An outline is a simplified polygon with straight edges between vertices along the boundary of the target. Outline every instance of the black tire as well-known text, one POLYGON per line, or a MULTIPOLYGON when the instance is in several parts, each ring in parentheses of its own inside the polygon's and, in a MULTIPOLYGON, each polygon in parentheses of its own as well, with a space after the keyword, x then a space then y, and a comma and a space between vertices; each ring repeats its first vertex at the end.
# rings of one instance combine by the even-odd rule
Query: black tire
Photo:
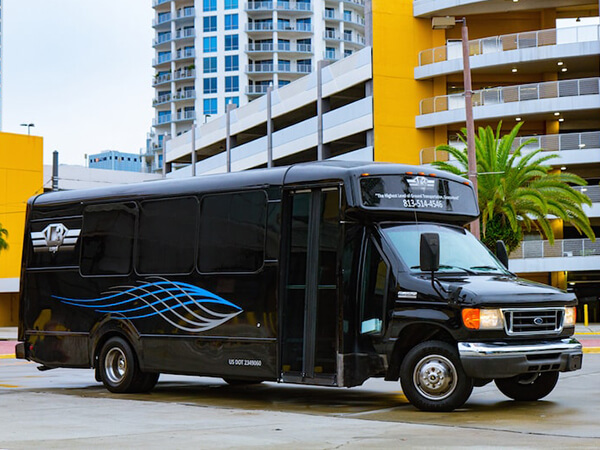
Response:
POLYGON ((110 392, 117 393, 131 393, 148 392, 155 386, 159 376, 159 373, 145 373, 141 371, 135 354, 130 345, 122 337, 112 337, 103 346, 99 356, 98 367, 99 376, 103 384, 110 392))
POLYGON ((551 372, 546 372, 530 374, 525 374, 509 378, 498 379, 494 380, 497 387, 503 394, 512 399, 518 401, 536 401, 550 394, 556 385, 559 377, 559 372, 555 371, 551 372))
POLYGON ((468 400, 473 388, 473 380, 464 373, 456 348, 448 343, 440 341, 426 341, 416 346, 408 352, 401 365, 400 376, 403 393, 414 406, 423 411, 442 412, 448 412, 460 407, 468 400))

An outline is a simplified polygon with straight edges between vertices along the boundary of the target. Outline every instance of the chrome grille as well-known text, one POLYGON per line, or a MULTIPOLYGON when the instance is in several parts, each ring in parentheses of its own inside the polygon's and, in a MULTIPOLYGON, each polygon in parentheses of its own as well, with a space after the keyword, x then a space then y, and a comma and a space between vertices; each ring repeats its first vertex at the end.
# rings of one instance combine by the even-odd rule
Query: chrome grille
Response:
POLYGON ((512 335, 523 335, 551 333, 558 333, 562 331, 564 320, 564 308, 529 308, 525 309, 502 309, 507 334, 512 335))

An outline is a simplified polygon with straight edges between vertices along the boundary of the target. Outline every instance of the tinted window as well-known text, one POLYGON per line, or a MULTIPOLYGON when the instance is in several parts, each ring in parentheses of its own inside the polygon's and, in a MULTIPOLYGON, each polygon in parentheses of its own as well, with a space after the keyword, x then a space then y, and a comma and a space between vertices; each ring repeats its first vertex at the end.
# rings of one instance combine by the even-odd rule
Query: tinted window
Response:
POLYGON ((163 200, 142 202, 140 208, 139 218, 137 272, 147 274, 162 274, 189 273, 194 269, 197 228, 198 201, 194 198, 180 198, 163 200))
POLYGON ((264 259, 265 231, 267 203, 265 192, 258 192, 237 193, 207 196, 203 198, 201 208, 199 268, 201 272, 254 272, 262 267, 264 259))
POLYGON ((128 203, 126 204, 96 205, 87 207, 84 212, 82 236, 82 247, 80 269, 83 275, 104 275, 127 274, 131 271, 135 223, 137 212, 135 204, 128 203))
POLYGON ((35 221, 30 224, 30 240, 29 253, 27 267, 55 267, 78 266, 79 260, 80 238, 82 219, 80 218, 60 219, 51 219, 40 221, 35 221))

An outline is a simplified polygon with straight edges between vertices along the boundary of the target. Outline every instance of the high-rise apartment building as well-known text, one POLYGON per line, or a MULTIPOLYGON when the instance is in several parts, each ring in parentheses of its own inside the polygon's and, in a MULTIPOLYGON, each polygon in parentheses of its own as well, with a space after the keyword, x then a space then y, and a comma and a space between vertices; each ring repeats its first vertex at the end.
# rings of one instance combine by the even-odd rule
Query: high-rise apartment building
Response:
POLYGON ((153 131, 146 156, 147 164, 155 169, 162 164, 159 152, 165 135, 173 138, 190 129, 193 122, 203 123, 225 112, 227 103, 241 106, 266 93, 268 86, 281 87, 313 71, 320 60, 333 61, 347 56, 364 47, 364 0, 285 0, 261 1, 225 0, 153 0, 155 37, 154 46, 156 54, 153 63, 155 70, 153 85, 155 89, 153 131))

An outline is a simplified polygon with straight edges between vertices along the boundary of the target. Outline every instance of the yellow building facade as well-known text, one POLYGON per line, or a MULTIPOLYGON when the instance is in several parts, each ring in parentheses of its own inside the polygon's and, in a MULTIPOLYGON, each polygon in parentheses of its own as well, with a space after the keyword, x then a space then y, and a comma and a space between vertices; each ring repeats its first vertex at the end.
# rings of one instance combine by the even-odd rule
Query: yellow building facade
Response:
POLYGON ((7 241, 9 245, 8 249, 0 252, 0 326, 16 326, 18 322, 18 294, 24 232, 24 226, 27 200, 32 196, 43 191, 43 141, 41 137, 0 132, 0 222, 3 228, 8 231, 7 241))

